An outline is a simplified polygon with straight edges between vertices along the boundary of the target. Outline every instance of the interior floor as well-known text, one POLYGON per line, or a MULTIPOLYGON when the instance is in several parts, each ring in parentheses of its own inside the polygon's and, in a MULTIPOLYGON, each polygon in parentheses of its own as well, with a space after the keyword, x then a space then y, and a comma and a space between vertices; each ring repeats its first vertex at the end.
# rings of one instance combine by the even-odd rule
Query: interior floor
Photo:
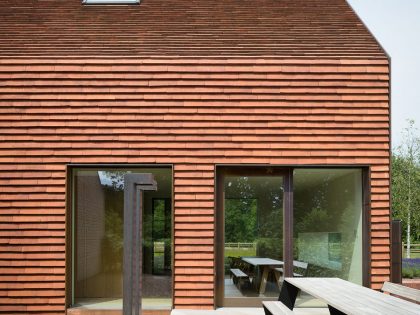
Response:
MULTIPOLYGON (((258 294, 254 286, 239 289, 237 285, 235 285, 230 277, 226 275, 225 280, 225 298, 244 298, 240 303, 244 306, 255 306, 261 305, 262 300, 277 300, 279 296, 279 291, 278 287, 275 283, 271 282, 267 282, 266 290, 263 295, 258 294)), ((296 302, 296 307, 301 308, 324 308, 328 306, 326 304, 318 300, 307 294, 301 292, 298 296, 296 302)), ((248 308, 252 309, 252 307, 246 307, 248 308)), ((231 310, 231 307, 227 308, 231 310)))
MULTIPOLYGON (((94 298, 86 299, 81 299, 71 308, 76 308, 98 310, 118 310, 122 309, 122 298, 116 299, 94 298)), ((142 309, 147 310, 170 310, 172 307, 172 299, 168 298, 142 298, 142 309)))
POLYGON ((239 289, 238 285, 235 285, 232 279, 227 275, 225 278, 225 297, 260 297, 277 298, 279 295, 279 290, 277 285, 271 282, 267 282, 266 289, 263 295, 260 295, 257 290, 253 284, 245 284, 239 289))
MULTIPOLYGON (((172 308, 172 299, 170 298, 172 294, 172 276, 156 275, 151 275, 145 274, 143 277, 143 290, 142 309, 153 310, 164 310, 172 308)), ((75 308, 96 309, 122 309, 122 298, 76 298, 76 302, 73 307, 75 308)))

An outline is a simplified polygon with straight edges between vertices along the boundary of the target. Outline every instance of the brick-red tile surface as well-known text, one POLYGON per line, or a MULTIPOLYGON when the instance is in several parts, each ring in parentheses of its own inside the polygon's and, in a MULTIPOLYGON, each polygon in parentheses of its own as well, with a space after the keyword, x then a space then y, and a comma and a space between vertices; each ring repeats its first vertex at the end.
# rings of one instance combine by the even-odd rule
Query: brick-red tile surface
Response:
POLYGON ((0 59, 0 313, 64 313, 65 283, 65 268, 69 268, 70 262, 65 262, 65 202, 66 164, 73 163, 170 163, 174 165, 174 267, 174 307, 209 308, 214 307, 214 181, 216 164, 331 165, 371 165, 372 205, 372 287, 379 288, 382 281, 389 279, 389 68, 387 58, 377 59, 285 59, 281 58, 247 59, 242 58, 148 59, 129 58, 121 59, 35 59, 0 59))
POLYGON ((378 289, 383 281, 389 279, 389 148, 390 144, 389 65, 384 52, 344 0, 225 0, 142 0, 140 6, 83 6, 80 0, 2 0, 0 8, 0 314, 63 314, 65 310, 65 271, 71 264, 65 261, 66 165, 72 163, 169 163, 174 165, 174 305, 183 308, 214 308, 214 181, 216 164, 328 165, 371 165, 372 287, 378 289))
MULTIPOLYGON (((344 0, 157 0, 142 0, 140 5, 121 5, 117 6, 95 5, 82 5, 81 0, 1 0, 0 5, 0 55, 14 56, 73 56, 77 55, 90 56, 280 56, 375 57, 382 57, 383 51, 344 0)), ((79 71, 83 65, 67 65, 67 71, 79 71)), ((152 71, 160 71, 167 68, 167 64, 148 68, 152 71)), ((95 71, 106 69, 107 64, 96 66, 95 71)), ((329 72, 330 69, 322 67, 313 71, 329 72)), ((347 68, 348 72, 360 70, 347 68)), ((51 65, 46 71, 54 70, 51 65)), ((225 66, 220 64, 219 71, 225 66)))

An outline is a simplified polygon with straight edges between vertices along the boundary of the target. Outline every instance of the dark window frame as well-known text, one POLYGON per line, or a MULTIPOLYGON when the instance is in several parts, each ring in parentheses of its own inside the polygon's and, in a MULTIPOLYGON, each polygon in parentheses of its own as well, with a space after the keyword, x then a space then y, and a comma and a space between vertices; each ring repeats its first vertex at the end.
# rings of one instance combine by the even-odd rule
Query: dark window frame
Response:
MULTIPOLYGON (((74 195, 73 195, 75 184, 73 179, 75 171, 79 170, 100 169, 114 169, 119 168, 123 169, 138 168, 165 168, 171 170, 171 179, 172 183, 171 192, 171 207, 172 211, 171 216, 171 220, 172 224, 171 229, 171 249, 171 266, 174 267, 174 246, 175 242, 174 235, 174 191, 173 187, 174 179, 174 165, 169 163, 161 164, 146 164, 125 163, 111 164, 91 163, 79 164, 81 163, 66 164, 65 197, 65 280, 65 312, 69 309, 73 307, 74 297, 74 290, 73 275, 74 271, 73 240, 74 235, 73 230, 74 223, 73 212, 73 208, 74 204, 73 199, 74 195)), ((172 292, 171 296, 172 302, 172 309, 174 306, 174 272, 172 272, 172 292)))
MULTIPOLYGON (((165 221, 167 213, 170 212, 171 212, 172 198, 163 198, 157 197, 159 198, 152 198, 152 217, 153 215, 152 224, 152 233, 153 235, 155 221, 154 217, 155 211, 155 202, 158 201, 163 201, 164 203, 164 207, 165 219, 163 220, 164 230, 166 231, 167 226, 166 225, 167 222, 165 221)), ((154 269, 154 256, 153 254, 152 261, 152 265, 154 269)), ((172 215, 170 225, 172 226, 169 228, 172 228, 173 224, 172 219, 172 215)), ((171 264, 172 266, 172 261, 173 257, 171 257, 171 264)), ((154 236, 151 237, 154 239, 154 236)))

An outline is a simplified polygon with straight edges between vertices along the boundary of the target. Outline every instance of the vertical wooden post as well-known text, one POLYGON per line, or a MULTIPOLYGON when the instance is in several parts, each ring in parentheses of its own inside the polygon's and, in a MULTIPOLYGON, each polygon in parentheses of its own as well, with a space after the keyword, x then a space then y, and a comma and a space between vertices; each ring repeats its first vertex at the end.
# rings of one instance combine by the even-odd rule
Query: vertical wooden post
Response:
POLYGON ((283 250, 284 270, 284 277, 293 277, 293 226, 293 170, 289 169, 284 179, 284 193, 283 214, 284 212, 283 221, 283 234, 284 238, 283 242, 284 246, 283 250))
POLYGON ((391 248, 391 282, 396 283, 402 283, 402 237, 401 220, 392 220, 391 227, 391 241, 392 239, 391 248))
POLYGON ((123 276, 123 315, 141 315, 142 277, 142 220, 143 198, 143 191, 153 191, 157 190, 157 185, 152 174, 126 174, 124 177, 124 237, 123 276))

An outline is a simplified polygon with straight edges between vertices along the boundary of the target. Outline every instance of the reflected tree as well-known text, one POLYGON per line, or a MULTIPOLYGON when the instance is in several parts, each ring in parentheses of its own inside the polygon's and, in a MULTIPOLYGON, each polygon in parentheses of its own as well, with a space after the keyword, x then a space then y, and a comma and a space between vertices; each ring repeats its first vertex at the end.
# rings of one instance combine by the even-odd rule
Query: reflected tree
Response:
POLYGON ((282 221, 283 191, 281 179, 273 181, 273 177, 227 177, 225 183, 225 242, 249 242, 256 243, 256 252, 257 256, 270 257, 280 259, 282 256, 282 221))

